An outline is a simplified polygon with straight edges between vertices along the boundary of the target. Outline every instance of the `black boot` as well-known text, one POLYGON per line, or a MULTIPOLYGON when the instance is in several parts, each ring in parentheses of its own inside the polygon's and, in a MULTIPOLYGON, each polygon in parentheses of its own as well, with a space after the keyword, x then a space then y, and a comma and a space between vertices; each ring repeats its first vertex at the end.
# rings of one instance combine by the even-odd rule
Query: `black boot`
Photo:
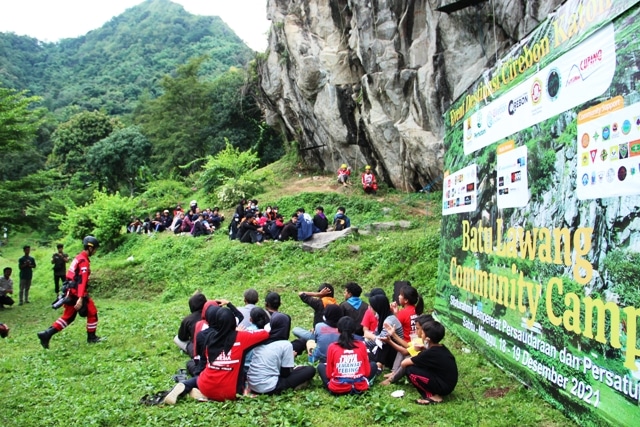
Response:
POLYGON ((58 330, 50 326, 47 330, 36 333, 40 341, 43 348, 48 349, 49 347, 49 342, 52 336, 58 332, 60 332, 58 330))
POLYGON ((93 344, 94 343, 98 343, 104 340, 103 339, 103 338, 96 336, 96 333, 94 332, 87 332, 87 343, 93 344))

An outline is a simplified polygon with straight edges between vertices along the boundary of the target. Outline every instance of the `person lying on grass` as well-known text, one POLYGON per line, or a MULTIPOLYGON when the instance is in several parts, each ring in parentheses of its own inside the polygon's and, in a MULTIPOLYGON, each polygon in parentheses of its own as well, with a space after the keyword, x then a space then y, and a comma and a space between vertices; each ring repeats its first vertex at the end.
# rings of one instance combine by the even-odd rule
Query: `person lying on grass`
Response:
POLYGON ((453 392, 458 381, 458 370, 454 355, 440 342, 445 337, 445 330, 442 324, 434 320, 416 324, 416 331, 418 335, 424 342, 424 349, 417 355, 402 361, 401 365, 406 371, 406 375, 410 383, 418 390, 423 398, 415 400, 417 404, 425 405, 443 402, 443 397, 453 392))

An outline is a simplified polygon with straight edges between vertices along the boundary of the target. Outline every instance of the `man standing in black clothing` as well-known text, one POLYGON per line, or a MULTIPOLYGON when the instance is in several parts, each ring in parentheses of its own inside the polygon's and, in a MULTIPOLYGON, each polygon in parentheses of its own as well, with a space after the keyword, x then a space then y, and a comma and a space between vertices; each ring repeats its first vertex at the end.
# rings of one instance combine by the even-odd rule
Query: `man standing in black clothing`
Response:
POLYGON ((34 258, 30 256, 30 246, 27 245, 23 247, 24 254, 25 255, 18 260, 20 273, 19 274, 20 281, 19 286, 19 305, 23 305, 23 303, 29 303, 29 291, 32 281, 33 273, 33 269, 36 268, 36 263, 34 258))
POLYGON ((57 246, 57 252, 53 254, 51 262, 53 264, 54 282, 54 287, 56 296, 60 291, 60 281, 65 282, 66 270, 66 264, 69 260, 69 256, 63 252, 64 245, 59 243, 57 246))

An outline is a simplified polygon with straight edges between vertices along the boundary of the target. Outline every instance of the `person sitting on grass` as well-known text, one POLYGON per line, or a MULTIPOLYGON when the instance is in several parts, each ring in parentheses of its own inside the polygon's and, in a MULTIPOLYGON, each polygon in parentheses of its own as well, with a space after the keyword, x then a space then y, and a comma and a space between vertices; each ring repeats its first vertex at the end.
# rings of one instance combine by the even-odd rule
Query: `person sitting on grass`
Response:
POLYGON ((388 298, 384 295, 375 295, 369 298, 369 306, 377 315, 378 323, 375 330, 365 333, 365 338, 374 341, 375 345, 370 350, 373 355, 373 359, 376 361, 379 371, 385 367, 392 368, 398 352, 393 346, 379 339, 384 337, 388 334, 385 328, 385 324, 394 328, 395 335, 401 338, 403 337, 403 329, 401 323, 391 310, 388 298))
POLYGON ((428 320, 417 326, 417 334, 424 342, 424 349, 416 356, 403 360, 401 365, 406 371, 406 375, 410 383, 418 390, 422 398, 415 401, 419 404, 425 405, 443 402, 443 396, 449 395, 456 387, 458 380, 458 371, 455 357, 441 342, 445 335, 445 330, 442 324, 434 320, 428 320))
MULTIPOLYGON (((399 332, 395 327, 385 322, 384 327, 387 332, 386 336, 380 338, 384 343, 392 346, 397 351, 397 355, 392 367, 392 371, 384 376, 386 378, 380 384, 384 386, 397 382, 405 376, 405 369, 401 367, 401 363, 404 359, 415 356, 424 348, 422 339, 414 334, 406 339, 412 341, 406 341, 400 337, 399 332)), ((430 314, 422 314, 416 318, 415 323, 418 326, 426 322, 435 320, 430 314)))
POLYGON ((339 184, 340 182, 343 186, 347 186, 351 172, 350 168, 346 164, 342 164, 338 170, 337 173, 337 180, 339 184))
POLYGON ((275 312, 271 318, 271 327, 269 339, 254 349, 247 376, 247 381, 251 391, 260 394, 278 394, 288 389, 296 389, 307 384, 315 374, 315 368, 311 366, 299 366, 294 369, 294 358, 292 346, 288 340, 291 327, 291 320, 289 316, 283 313, 275 312))
POLYGON ((313 216, 314 233, 321 232, 326 232, 328 228, 329 223, 327 218, 324 213, 324 208, 321 206, 316 206, 316 213, 314 217, 313 216))
POLYGON ((357 324, 352 318, 345 316, 338 321, 339 340, 329 346, 326 363, 320 363, 317 369, 324 386, 333 394, 337 395, 352 394, 360 394, 367 391, 377 372, 376 363, 369 360, 366 347, 363 341, 357 341, 354 337, 357 324))
POLYGON ((375 195, 378 189, 378 186, 375 175, 372 173, 371 166, 367 165, 365 168, 365 172, 361 175, 361 182, 365 193, 375 195))
POLYGON ((242 361, 247 350, 270 337, 266 330, 252 331, 236 331, 236 319, 232 311, 224 307, 219 309, 211 308, 207 310, 215 310, 215 318, 209 321, 209 328, 204 333, 203 349, 200 355, 202 360, 206 361, 205 368, 198 376, 182 382, 177 383, 164 399, 165 404, 174 405, 179 397, 187 394, 200 400, 204 398, 216 401, 235 400, 237 395, 242 393, 244 384, 241 373, 242 369, 242 361))
POLYGON ((350 220, 348 216, 346 216, 346 209, 341 206, 337 208, 337 212, 334 216, 333 221, 333 225, 334 231, 340 231, 350 227, 350 220))
POLYGON ((302 339, 296 340, 293 344, 297 354, 301 354, 299 343, 301 341, 311 357, 309 360, 313 362, 317 361, 326 362, 326 358, 328 349, 331 344, 337 341, 339 334, 337 327, 337 323, 344 315, 343 311, 339 305, 330 304, 325 307, 323 321, 316 324, 312 340, 305 341, 302 339))
POLYGON ((193 345, 195 336, 196 324, 203 318, 202 311, 204 306, 207 301, 206 296, 197 290, 190 298, 188 302, 190 314, 183 318, 179 328, 178 333, 174 338, 174 342, 180 349, 191 357, 195 356, 193 345))
POLYGON ((283 241, 294 240, 294 241, 298 239, 298 230, 297 228, 298 214, 296 213, 291 216, 290 221, 283 225, 278 240, 283 241))
POLYGON ((14 300, 7 294, 13 294, 13 280, 11 279, 12 269, 11 267, 5 267, 3 270, 3 275, 0 279, 0 309, 4 309, 4 305, 11 306, 14 304, 14 300))
POLYGON ((349 282, 344 285, 344 292, 345 300, 339 305, 342 307, 344 314, 351 317, 357 324, 356 334, 362 336, 364 333, 361 323, 369 305, 360 298, 363 289, 355 282, 349 282))
POLYGON ((415 322, 418 315, 422 314, 424 309, 424 302, 418 291, 408 283, 402 286, 398 296, 398 301, 402 309, 395 302, 391 304, 392 309, 401 323, 403 328, 404 338, 408 340, 411 334, 415 334, 415 322))
POLYGON ((301 354, 304 350, 306 341, 314 339, 314 330, 317 324, 323 321, 323 317, 326 306, 330 304, 338 304, 334 297, 334 290, 332 285, 327 283, 322 283, 319 287, 317 292, 299 292, 299 296, 302 301, 313 309, 314 313, 313 320, 313 326, 311 330, 300 327, 293 327, 293 335, 297 337, 299 340, 294 341, 294 350, 297 354, 301 354))

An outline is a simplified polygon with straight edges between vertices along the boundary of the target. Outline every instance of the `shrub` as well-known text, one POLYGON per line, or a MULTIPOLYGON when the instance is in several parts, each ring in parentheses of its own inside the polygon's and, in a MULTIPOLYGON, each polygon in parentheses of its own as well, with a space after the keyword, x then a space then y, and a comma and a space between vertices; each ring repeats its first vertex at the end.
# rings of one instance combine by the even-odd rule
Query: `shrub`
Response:
POLYGON ((134 204, 133 199, 122 197, 117 193, 113 195, 109 195, 99 192, 95 192, 93 201, 83 206, 71 209, 67 213, 66 217, 61 222, 60 229, 63 233, 77 239, 81 239, 88 235, 94 235, 107 250, 115 248, 120 242, 122 235, 122 227, 129 221, 134 204))

